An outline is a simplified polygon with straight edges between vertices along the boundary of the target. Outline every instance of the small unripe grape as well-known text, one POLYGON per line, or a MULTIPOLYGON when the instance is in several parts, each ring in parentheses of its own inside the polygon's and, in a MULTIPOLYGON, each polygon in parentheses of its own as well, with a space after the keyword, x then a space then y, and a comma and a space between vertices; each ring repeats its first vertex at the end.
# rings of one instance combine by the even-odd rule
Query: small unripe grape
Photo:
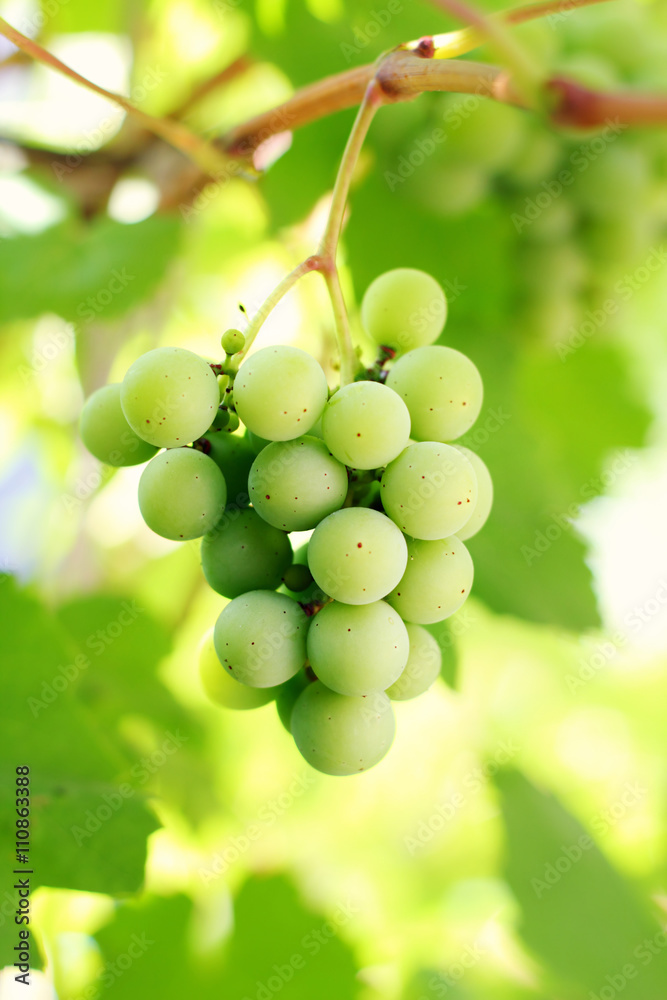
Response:
POLYGON ((367 289, 362 301, 361 314, 363 325, 372 339, 378 344, 391 347, 403 353, 434 342, 442 332, 447 314, 447 305, 444 292, 436 280, 425 272, 410 268, 399 268, 387 272, 376 278, 367 289))
POLYGON ((296 563, 288 568, 284 575, 283 580, 284 585, 289 590, 296 593, 300 593, 304 591, 310 586, 313 581, 313 577, 307 565, 301 565, 296 563))
POLYGON ((226 331, 223 335, 221 341, 222 347, 228 355, 233 355, 243 350, 245 346, 245 338, 242 332, 237 329, 233 328, 226 331))
POLYGON ((101 461, 112 466, 127 466, 139 464, 149 460, 157 451, 156 447, 146 442, 135 433, 127 422, 120 404, 120 384, 110 384, 95 391, 85 402, 80 419, 80 432, 82 440, 88 451, 101 461))
POLYGON ((230 420, 230 411, 224 407, 219 407, 212 422, 212 428, 219 429, 226 428, 230 420))

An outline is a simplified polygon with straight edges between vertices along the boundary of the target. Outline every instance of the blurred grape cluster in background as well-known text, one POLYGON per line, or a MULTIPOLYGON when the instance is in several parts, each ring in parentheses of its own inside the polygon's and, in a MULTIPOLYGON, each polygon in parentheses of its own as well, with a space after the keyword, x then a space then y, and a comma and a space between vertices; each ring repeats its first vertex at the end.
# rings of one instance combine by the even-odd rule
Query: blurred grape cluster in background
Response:
MULTIPOLYGON (((557 130, 542 117, 470 96, 432 94, 380 110, 358 166, 341 254, 346 297, 352 309, 374 277, 392 267, 417 267, 434 275, 449 295, 449 320, 441 341, 471 356, 485 380, 485 402, 478 422, 462 442, 480 454, 493 474, 497 499, 484 531, 469 542, 477 571, 471 599, 437 633, 444 655, 443 677, 427 697, 399 705, 395 750, 377 768, 350 781, 315 774, 296 752, 270 704, 250 713, 224 712, 205 699, 197 672, 197 644, 225 602, 202 584, 198 543, 168 543, 143 525, 135 499, 140 468, 113 470, 92 460, 77 437, 82 399, 154 346, 177 345, 216 359, 223 330, 241 325, 295 262, 314 250, 353 111, 330 116, 261 151, 270 169, 211 180, 193 199, 167 180, 191 168, 106 101, 24 57, 0 38, 0 642, 3 652, 0 967, 14 962, 13 769, 31 766, 33 886, 31 928, 39 944, 31 996, 37 998, 134 997, 314 1000, 660 1000, 667 995, 665 814, 667 657, 667 128, 628 129, 613 120, 593 131, 557 130)), ((83 74, 160 117, 180 108, 191 129, 212 138, 320 77, 370 60, 402 41, 455 25, 423 0, 145 0, 127 5, 108 0, 4 0, 0 14, 83 74), (243 56, 238 72, 189 100, 201 85, 243 56)), ((600 89, 635 88, 667 93, 667 11, 661 3, 621 0, 580 11, 569 5, 514 32, 543 66, 600 89)), ((270 315, 257 344, 290 343, 313 352, 335 381, 335 349, 329 303, 318 278, 307 278, 270 315)), ((0 975, 0 998, 23 995, 7 968, 0 975)), ((353 309, 354 335, 373 356, 353 309)))

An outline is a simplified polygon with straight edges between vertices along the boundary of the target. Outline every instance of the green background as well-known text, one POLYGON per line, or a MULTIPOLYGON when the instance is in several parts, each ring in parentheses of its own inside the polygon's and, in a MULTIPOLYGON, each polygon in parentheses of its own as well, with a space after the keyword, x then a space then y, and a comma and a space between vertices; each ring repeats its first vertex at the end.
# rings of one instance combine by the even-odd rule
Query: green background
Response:
MULTIPOLYGON (((59 998, 220 996, 234 1000, 433 1000, 655 1000, 667 994, 667 938, 661 930, 665 906, 665 583, 655 567, 667 541, 654 507, 667 449, 666 128, 558 131, 544 117, 472 98, 433 94, 380 110, 355 173, 340 260, 355 335, 371 358, 355 309, 369 281, 392 266, 424 267, 447 289, 451 311, 442 341, 468 353, 483 374, 486 398, 478 423, 464 440, 490 467, 497 493, 490 521, 470 545, 476 572, 473 596, 452 620, 434 628, 445 653, 442 679, 425 698, 398 706, 398 737, 387 760, 360 778, 333 779, 309 770, 278 722, 273 705, 237 715, 208 704, 197 675, 197 645, 224 603, 203 586, 196 543, 168 544, 142 526, 136 507, 137 470, 102 469, 81 447, 76 424, 83 398, 153 346, 177 343, 215 359, 223 329, 240 323, 293 265, 314 249, 353 112, 340 113, 299 131, 265 175, 209 184, 193 201, 179 188, 160 211, 128 209, 128 181, 142 181, 149 200, 187 168, 181 158, 125 121, 102 127, 109 104, 82 105, 82 91, 40 67, 0 63, 2 152, 0 180, 0 647, 2 651, 0 965, 13 962, 13 768, 32 767, 32 931, 39 948, 36 990, 53 984, 59 998), (628 556, 629 604, 614 599, 603 537, 628 556), (595 532, 613 508, 616 532, 595 532)), ((370 60, 402 41, 455 27, 435 5, 355 0, 154 0, 134 3, 44 2, 40 42, 101 83, 121 89, 154 115, 173 113, 196 86, 246 52, 253 58, 245 72, 190 107, 184 120, 211 138, 318 78, 370 60), (97 44, 122 68, 85 64, 97 44)), ((568 7, 515 33, 542 69, 604 88, 667 89, 667 19, 659 4, 624 2, 578 12, 568 7)), ((335 382, 333 324, 320 279, 307 278, 266 323, 263 342, 293 342, 317 355, 335 382)))

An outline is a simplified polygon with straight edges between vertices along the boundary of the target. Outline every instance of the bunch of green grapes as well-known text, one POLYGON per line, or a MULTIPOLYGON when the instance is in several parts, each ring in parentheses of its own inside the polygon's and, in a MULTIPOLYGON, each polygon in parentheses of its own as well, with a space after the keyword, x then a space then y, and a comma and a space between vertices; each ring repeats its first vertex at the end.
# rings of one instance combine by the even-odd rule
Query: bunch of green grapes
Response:
POLYGON ((308 353, 290 346, 268 346, 245 357, 245 339, 237 329, 223 335, 224 360, 217 365, 178 347, 149 351, 131 366, 122 383, 100 389, 86 402, 81 419, 82 440, 97 458, 113 465, 147 464, 139 483, 139 507, 150 529, 173 540, 200 538, 203 577, 226 602, 200 649, 201 682, 211 700, 224 707, 247 711, 274 701, 281 720, 303 757, 315 768, 330 775, 354 774, 377 764, 387 753, 395 732, 394 702, 412 699, 431 688, 441 671, 441 649, 424 626, 442 621, 460 608, 472 587, 473 564, 464 542, 482 527, 492 506, 492 480, 481 458, 454 442, 472 428, 482 405, 482 380, 472 360, 452 348, 436 344, 447 317, 447 301, 440 285, 426 273, 405 267, 382 274, 367 289, 360 312, 368 335, 380 348, 380 360, 356 381, 330 392, 323 369, 308 353), (309 532, 308 542, 293 553, 290 533, 309 532))

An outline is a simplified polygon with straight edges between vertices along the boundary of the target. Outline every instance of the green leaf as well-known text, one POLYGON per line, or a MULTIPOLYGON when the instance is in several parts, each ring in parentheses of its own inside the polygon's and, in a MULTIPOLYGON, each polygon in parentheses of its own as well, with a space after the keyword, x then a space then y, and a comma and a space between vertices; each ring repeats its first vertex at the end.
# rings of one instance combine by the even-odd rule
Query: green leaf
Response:
POLYGON ((584 547, 570 523, 581 505, 604 489, 603 471, 610 454, 642 446, 649 421, 648 411, 631 389, 626 358, 612 342, 591 340, 562 361, 553 345, 519 342, 515 331, 516 293, 519 241, 500 202, 489 202, 462 217, 446 218, 426 211, 412 196, 410 185, 392 191, 382 175, 392 158, 378 163, 374 175, 353 194, 351 216, 345 239, 359 297, 376 274, 397 266, 414 266, 432 273, 446 288, 450 304, 448 321, 440 342, 464 351, 475 362, 484 380, 485 400, 478 422, 461 442, 480 454, 494 479, 495 502, 487 525, 468 543, 475 565, 474 594, 498 612, 578 631, 600 624, 584 547), (408 258, 400 234, 411 234, 408 258))
POLYGON ((104 217, 89 225, 71 219, 34 235, 21 236, 0 241, 0 322, 37 316, 46 312, 53 312, 72 322, 86 323, 99 318, 108 319, 119 316, 143 301, 162 278, 169 262, 178 248, 180 225, 177 219, 164 216, 155 216, 134 225, 124 225, 104 217))
POLYGON ((102 727, 93 724, 73 693, 76 682, 89 660, 70 640, 54 619, 38 601, 9 582, 4 584, 0 606, 0 631, 4 672, 3 698, 0 702, 0 728, 4 734, 0 754, 0 777, 2 804, 0 827, 0 852, 6 871, 15 859, 13 792, 16 766, 27 764, 31 770, 31 835, 30 856, 34 863, 33 887, 45 885, 118 894, 137 891, 143 879, 147 836, 160 826, 138 791, 123 783, 124 759, 110 749, 102 727))
POLYGON ((96 984, 105 997, 142 1000, 148 996, 158 996, 163 1000, 181 1000, 185 996, 195 996, 200 1000, 217 1000, 221 997, 256 1000, 278 993, 285 1000, 353 1000, 357 995, 355 984, 356 966, 350 951, 337 934, 356 911, 344 900, 328 919, 304 906, 291 882, 286 877, 252 878, 243 885, 234 903, 234 922, 231 937, 223 946, 202 956, 200 937, 192 932, 193 911, 191 902, 184 897, 152 898, 119 906, 114 920, 96 934, 105 966, 96 984))
POLYGON ((225 970, 221 982, 224 997, 254 998, 261 996, 260 986, 264 985, 273 993, 277 989, 270 982, 281 982, 280 996, 285 1000, 354 1000, 357 994, 355 987, 356 968, 352 954, 338 935, 358 912, 348 899, 342 898, 334 913, 327 919, 304 906, 292 884, 286 878, 277 876, 263 879, 254 877, 245 883, 235 903, 235 931, 227 950, 225 970))
POLYGON ((507 843, 506 876, 522 911, 521 933, 529 946, 559 979, 558 996, 590 998, 610 997, 622 992, 624 1000, 653 1000, 667 994, 667 954, 660 925, 629 883, 613 868, 583 826, 551 794, 538 790, 521 773, 511 771, 498 775, 507 843))
POLYGON ((105 731, 115 730, 120 716, 130 714, 144 715, 164 729, 184 723, 185 713, 157 677, 156 670, 159 663, 171 650, 171 643, 163 627, 147 614, 146 610, 137 600, 103 595, 95 595, 74 600, 58 608, 58 618, 90 660, 91 667, 80 674, 77 689, 78 697, 85 703, 105 731))

